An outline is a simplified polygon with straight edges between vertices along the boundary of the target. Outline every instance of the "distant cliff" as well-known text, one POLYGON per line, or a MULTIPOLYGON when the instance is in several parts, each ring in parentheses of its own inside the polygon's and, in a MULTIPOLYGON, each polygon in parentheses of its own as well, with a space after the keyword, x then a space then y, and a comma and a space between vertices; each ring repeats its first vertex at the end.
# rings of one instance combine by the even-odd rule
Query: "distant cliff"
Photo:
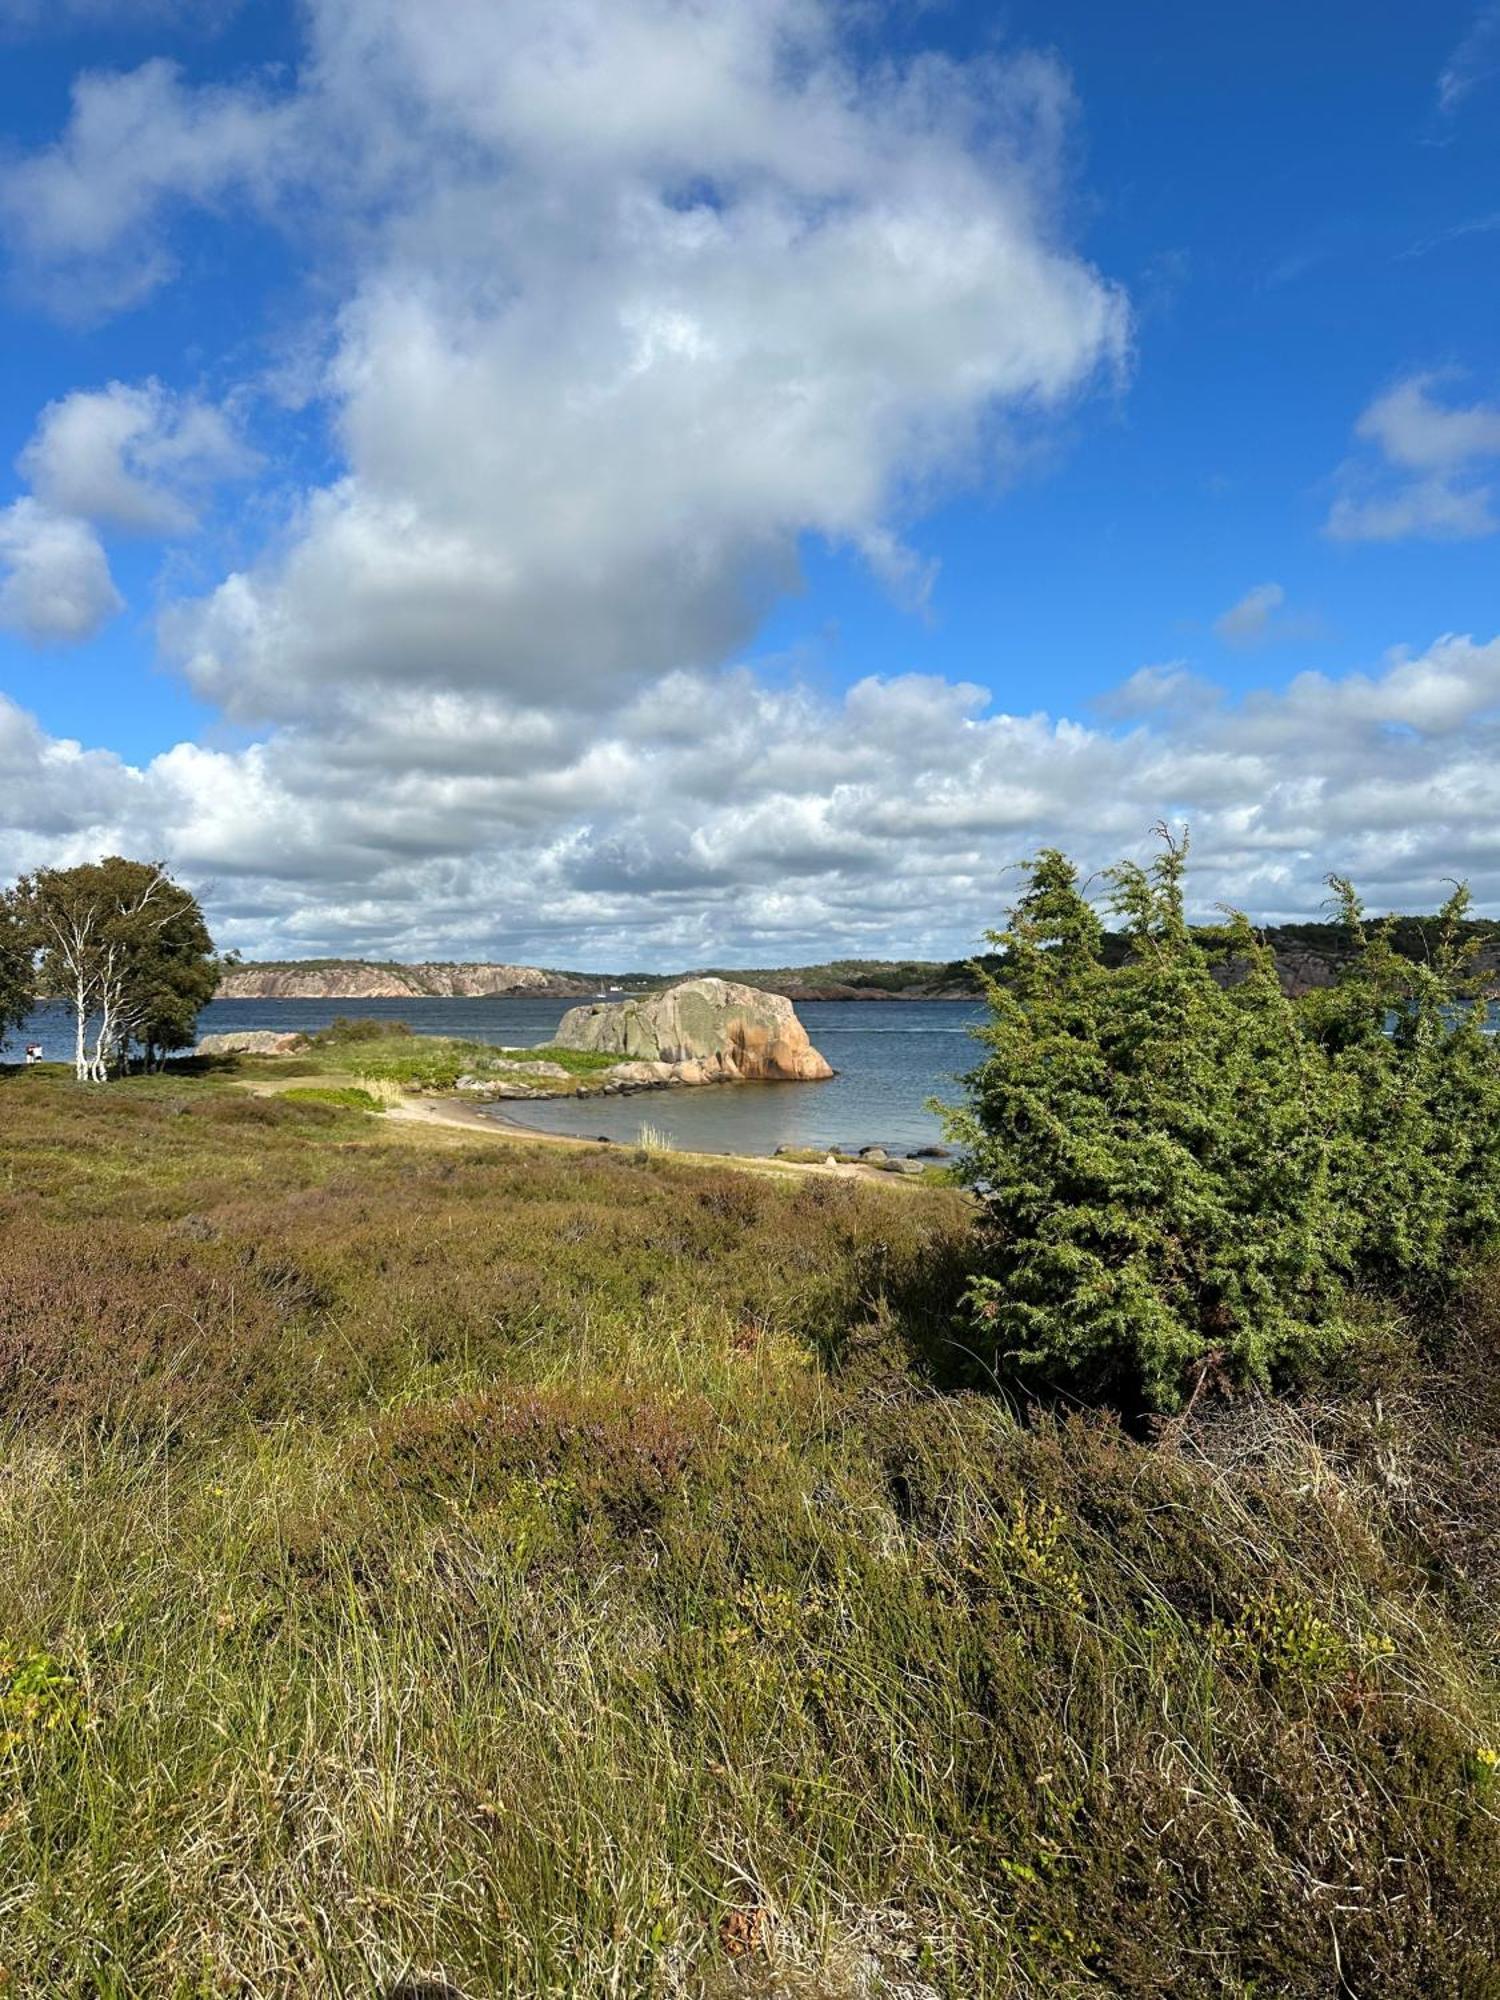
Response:
MULTIPOLYGON (((998 973, 1002 960, 991 952, 973 961, 847 960, 772 969, 714 968, 687 973, 596 972, 588 974, 505 964, 469 963, 400 964, 339 960, 315 960, 241 965, 226 974, 218 997, 233 1000, 472 998, 516 994, 566 998, 593 998, 604 989, 636 995, 664 989, 683 978, 717 977, 743 983, 801 1004, 829 1000, 924 1000, 976 998, 982 990, 973 965, 998 973)), ((1349 955, 1349 939, 1339 927, 1324 922, 1270 926, 1260 933, 1275 953, 1283 987, 1298 995, 1333 984, 1349 955)), ((1477 919, 1464 927, 1479 949, 1477 968, 1491 995, 1500 999, 1500 923, 1477 919)), ((1427 957, 1437 937, 1435 919, 1403 916, 1396 921, 1393 942, 1397 951, 1418 961, 1427 957)), ((1111 933, 1104 940, 1105 963, 1122 963, 1130 949, 1125 937, 1111 933)))
POLYGON ((407 965, 358 961, 304 961, 285 963, 243 964, 226 972, 216 997, 227 1000, 326 1000, 490 997, 500 995, 534 995, 540 997, 576 997, 593 993, 595 983, 574 975, 525 966, 481 963, 428 963, 407 965))

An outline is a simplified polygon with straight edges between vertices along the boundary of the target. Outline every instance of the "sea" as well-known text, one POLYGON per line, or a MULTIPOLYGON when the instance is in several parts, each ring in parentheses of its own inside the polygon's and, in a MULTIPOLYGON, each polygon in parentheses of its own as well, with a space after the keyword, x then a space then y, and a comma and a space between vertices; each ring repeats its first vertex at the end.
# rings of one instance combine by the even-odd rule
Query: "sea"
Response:
MULTIPOLYGON (((504 1122, 537 1130, 630 1143, 648 1126, 680 1150, 768 1156, 779 1148, 856 1148, 872 1144, 900 1153, 944 1143, 944 1131, 930 1100, 953 1103, 962 1097, 961 1077, 979 1058, 972 1032, 985 1013, 978 1001, 803 1002, 796 1009, 812 1041, 837 1072, 831 1080, 815 1083, 755 1083, 660 1090, 615 1097, 510 1102, 487 1110, 504 1122)), ((494 996, 482 999, 289 1001, 213 1001, 199 1018, 201 1034, 259 1029, 314 1032, 338 1016, 404 1021, 412 1030, 518 1047, 546 1045, 572 1000, 494 996)), ((48 1059, 71 1059, 72 1019, 62 1007, 42 1010, 3 1047, 3 1060, 17 1061, 24 1043, 40 1042, 48 1059)), ((1490 1008, 1490 1027, 1500 1025, 1499 1004, 1490 1008)))
MULTIPOLYGON (((879 1145, 898 1153, 943 1143, 943 1128, 928 1100, 957 1101, 962 1094, 960 1078, 980 1054, 970 1034, 985 1012, 977 1001, 798 1002, 797 1014, 836 1075, 819 1083, 757 1083, 670 1089, 606 1098, 523 1101, 493 1107, 493 1114, 511 1125, 629 1143, 647 1126, 681 1150, 769 1156, 779 1147, 835 1148, 879 1145)), ((403 1021, 415 1031, 518 1047, 546 1045, 572 1000, 497 996, 483 999, 288 1001, 212 1001, 200 1018, 201 1034, 251 1030, 312 1031, 325 1026, 336 1016, 403 1021)), ((40 1042, 48 1059, 69 1060, 72 1052, 72 1018, 63 1008, 43 1008, 3 1049, 4 1060, 16 1061, 27 1042, 40 1042)))

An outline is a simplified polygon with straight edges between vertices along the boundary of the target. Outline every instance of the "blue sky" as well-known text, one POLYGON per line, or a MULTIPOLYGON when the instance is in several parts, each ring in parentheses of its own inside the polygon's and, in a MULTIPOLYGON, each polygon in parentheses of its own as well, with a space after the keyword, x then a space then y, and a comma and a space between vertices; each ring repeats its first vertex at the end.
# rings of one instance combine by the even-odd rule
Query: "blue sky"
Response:
POLYGON ((12 7, 2 56, 5 388, 0 403, 0 694, 8 698, 0 865, 143 842, 209 888, 221 932, 250 951, 464 952, 614 962, 966 947, 1003 902, 1005 863, 1047 838, 1095 864, 1136 848, 1162 813, 1194 824, 1206 903, 1226 895, 1266 917, 1316 909, 1326 868, 1356 868, 1376 901, 1421 908, 1454 873, 1500 910, 1500 847, 1487 797, 1500 669, 1496 594, 1500 459, 1500 5, 950 6, 829 10, 811 0, 744 0, 713 27, 689 0, 623 0, 606 22, 581 0, 462 0, 423 27, 388 0, 180 7, 167 0, 12 7))

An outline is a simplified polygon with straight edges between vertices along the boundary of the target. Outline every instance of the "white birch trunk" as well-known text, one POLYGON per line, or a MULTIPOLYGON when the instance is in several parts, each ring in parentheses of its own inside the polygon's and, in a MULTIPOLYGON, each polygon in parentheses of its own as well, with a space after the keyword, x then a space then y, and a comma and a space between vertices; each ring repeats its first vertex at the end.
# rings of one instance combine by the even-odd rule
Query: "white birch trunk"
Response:
POLYGON ((80 1083, 88 1081, 88 1064, 86 1055, 85 1038, 87 1015, 87 991, 85 982, 80 974, 75 977, 74 1005, 75 1009, 75 1079, 80 1083))

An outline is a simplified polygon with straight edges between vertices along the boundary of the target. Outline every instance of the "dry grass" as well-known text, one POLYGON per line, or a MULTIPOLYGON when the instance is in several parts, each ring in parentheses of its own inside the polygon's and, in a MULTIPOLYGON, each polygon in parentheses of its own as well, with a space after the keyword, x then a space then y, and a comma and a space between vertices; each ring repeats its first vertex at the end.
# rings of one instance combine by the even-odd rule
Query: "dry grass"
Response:
POLYGON ((0 1963, 25 1995, 367 1996, 443 1979, 462 1995, 777 1996, 784 2000, 1227 1994, 1496 1996, 1497 1910, 1497 1297, 1476 1286, 1439 1366, 1396 1339, 1315 1400, 1220 1407, 1142 1443, 1107 1418, 1012 1412, 947 1339, 967 1212, 953 1193, 736 1174, 630 1152, 468 1144, 327 1102, 255 1100, 211 1082, 149 1081, 91 1095, 49 1078, 3 1077, 0 1096, 0 1963))

